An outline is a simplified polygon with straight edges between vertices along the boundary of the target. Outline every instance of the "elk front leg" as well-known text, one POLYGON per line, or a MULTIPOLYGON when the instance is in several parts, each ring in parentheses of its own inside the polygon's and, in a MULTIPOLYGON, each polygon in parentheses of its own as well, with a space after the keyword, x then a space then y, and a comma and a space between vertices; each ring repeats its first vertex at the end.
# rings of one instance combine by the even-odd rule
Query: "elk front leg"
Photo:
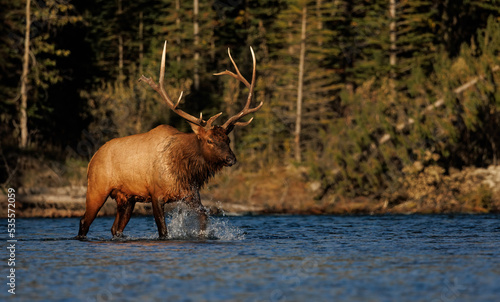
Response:
POLYGON ((164 208, 164 204, 163 200, 157 198, 153 198, 152 202, 153 214, 158 228, 159 236, 160 239, 166 239, 168 234, 165 219, 164 208))
POLYGON ((117 233, 120 236, 123 232, 124 229, 130 220, 132 214, 135 206, 136 202, 135 200, 129 200, 127 203, 122 215, 120 218, 118 226, 117 233))
POLYGON ((121 200, 117 200, 117 212, 116 217, 111 230, 113 237, 122 237, 124 229, 128 223, 132 214, 136 202, 133 197, 128 199, 124 198, 121 200))
POLYGON ((202 205, 200 196, 199 192, 195 192, 191 197, 186 200, 186 202, 191 208, 197 212, 198 216, 200 229, 199 233, 200 237, 202 237, 206 236, 207 225, 208 219, 208 215, 204 206, 202 205))

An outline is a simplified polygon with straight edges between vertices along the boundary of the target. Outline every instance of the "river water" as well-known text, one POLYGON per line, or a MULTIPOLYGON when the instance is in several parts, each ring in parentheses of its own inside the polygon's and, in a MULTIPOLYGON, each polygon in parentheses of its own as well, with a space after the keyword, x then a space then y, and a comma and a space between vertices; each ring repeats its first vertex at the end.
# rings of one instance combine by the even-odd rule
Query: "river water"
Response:
MULTIPOLYGON (((294 216, 210 217, 210 239, 201 240, 192 235, 196 232, 195 220, 180 210, 168 217, 170 240, 158 240, 153 217, 133 217, 125 230, 126 240, 111 240, 110 229, 114 219, 110 217, 97 218, 91 226, 88 242, 71 239, 77 234, 79 218, 42 219, 16 219, 16 299, 20 301, 309 301, 500 301, 500 215, 486 215, 294 216)), ((3 278, 0 301, 12 296, 7 292, 7 278, 3 278)), ((7 256, 5 251, 2 266, 2 275, 8 274, 7 256)), ((0 227, 6 229, 6 221, 2 221, 0 227)), ((7 238, 4 234, 1 241, 6 244, 7 238)))

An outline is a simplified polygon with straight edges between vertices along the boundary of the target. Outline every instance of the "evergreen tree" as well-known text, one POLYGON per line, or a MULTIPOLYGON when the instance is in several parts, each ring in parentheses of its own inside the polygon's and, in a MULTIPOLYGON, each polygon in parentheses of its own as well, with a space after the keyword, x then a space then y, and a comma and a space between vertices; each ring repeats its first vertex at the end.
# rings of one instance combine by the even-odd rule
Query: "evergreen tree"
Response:
POLYGON ((4 7, 11 10, 6 11, 2 24, 7 35, 2 38, 7 46, 4 52, 5 58, 1 63, 6 78, 2 80, 1 93, 4 97, 1 105, 6 107, 6 113, 2 114, 2 120, 10 120, 11 132, 19 142, 22 148, 27 147, 29 135, 39 129, 39 125, 44 123, 44 119, 49 116, 53 108, 49 100, 48 92, 50 87, 64 80, 57 62, 60 58, 68 56, 70 52, 66 49, 59 48, 56 42, 56 38, 61 29, 69 24, 73 24, 80 21, 81 17, 77 16, 74 11, 74 7, 68 1, 58 0, 48 0, 44 1, 14 2, 5 3, 4 7), (18 103, 14 110, 11 106, 18 103), (29 15, 30 22, 26 22, 29 15))
POLYGON ((441 0, 434 3, 436 4, 439 16, 436 22, 436 34, 437 44, 443 44, 449 55, 453 57, 459 54, 460 48, 463 43, 470 43, 472 37, 477 34, 478 29, 485 28, 489 16, 499 17, 500 13, 500 6, 497 0, 441 0))

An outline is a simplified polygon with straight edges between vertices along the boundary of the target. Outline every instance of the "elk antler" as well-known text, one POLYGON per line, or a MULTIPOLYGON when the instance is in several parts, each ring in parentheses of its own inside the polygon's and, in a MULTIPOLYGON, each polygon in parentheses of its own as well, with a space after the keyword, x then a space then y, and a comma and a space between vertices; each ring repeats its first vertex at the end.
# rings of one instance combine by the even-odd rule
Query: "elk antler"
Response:
POLYGON ((166 48, 167 42, 165 41, 164 47, 161 60, 160 73, 158 86, 153 80, 142 75, 139 81, 144 81, 148 83, 154 90, 158 92, 169 108, 177 114, 189 122, 196 125, 209 129, 212 127, 212 124, 222 113, 213 116, 207 121, 202 120, 202 113, 200 113, 200 117, 197 118, 187 113, 182 110, 177 108, 182 98, 183 93, 182 91, 176 103, 174 104, 166 92, 164 86, 165 63, 166 55, 166 48))
POLYGON ((228 70, 213 75, 228 75, 244 83, 247 88, 249 88, 249 92, 247 100, 245 105, 242 111, 228 119, 222 126, 226 131, 227 134, 232 131, 235 126, 245 126, 251 123, 253 119, 253 117, 246 122, 236 122, 241 118, 251 113, 255 112, 261 108, 263 104, 263 101, 257 106, 253 108, 249 108, 253 95, 255 85, 256 69, 256 61, 254 52, 251 46, 250 48, 251 52, 253 61, 253 67, 252 80, 250 84, 241 74, 237 66, 232 57, 229 48, 228 50, 228 54, 231 61, 236 70, 236 74, 228 70))

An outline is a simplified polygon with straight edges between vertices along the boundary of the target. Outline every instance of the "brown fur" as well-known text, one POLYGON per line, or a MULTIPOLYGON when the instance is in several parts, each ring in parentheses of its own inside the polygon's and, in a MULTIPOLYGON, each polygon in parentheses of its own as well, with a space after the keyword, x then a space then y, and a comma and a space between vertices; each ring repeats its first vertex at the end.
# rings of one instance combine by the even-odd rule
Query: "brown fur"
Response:
POLYGON ((192 125, 194 133, 183 133, 172 127, 165 125, 157 127, 146 133, 113 139, 105 144, 95 153, 88 166, 88 185, 86 201, 86 211, 80 223, 79 238, 84 238, 97 214, 109 195, 117 201, 117 215, 111 231, 114 236, 120 236, 129 220, 136 202, 152 202, 154 215, 158 228, 160 237, 166 237, 167 233, 162 206, 166 203, 181 200, 200 213, 200 225, 203 230, 206 226, 206 215, 199 196, 199 190, 211 177, 225 166, 230 166, 237 161, 229 146, 229 139, 224 128, 215 126, 208 130, 200 126, 192 125))

